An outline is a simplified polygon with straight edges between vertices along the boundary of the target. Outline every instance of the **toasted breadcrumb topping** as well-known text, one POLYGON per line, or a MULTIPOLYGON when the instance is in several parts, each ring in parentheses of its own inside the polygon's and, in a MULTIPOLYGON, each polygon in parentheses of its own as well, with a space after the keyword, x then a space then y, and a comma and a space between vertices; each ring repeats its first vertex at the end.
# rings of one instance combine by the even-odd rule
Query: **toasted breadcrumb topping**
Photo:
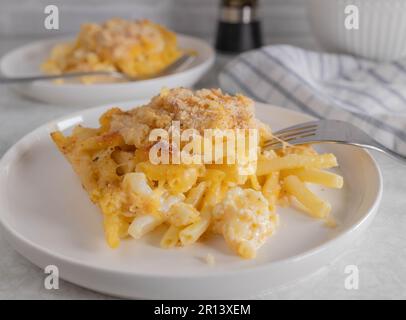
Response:
POLYGON ((85 48, 93 50, 102 55, 112 54, 115 59, 126 58, 126 55, 130 52, 134 45, 148 43, 153 44, 153 50, 158 52, 164 49, 164 40, 161 34, 161 29, 155 24, 147 20, 132 21, 119 18, 113 18, 101 24, 93 23, 87 23, 82 25, 80 34, 79 35, 79 40, 85 48))
POLYGON ((160 94, 154 97, 149 104, 134 109, 126 112, 121 111, 112 115, 112 119, 110 127, 110 132, 117 132, 121 134, 127 144, 133 144, 138 148, 144 148, 149 146, 148 137, 151 130, 158 128, 169 129, 173 121, 179 121, 181 130, 190 129, 197 129, 202 135, 205 129, 240 129, 257 128, 261 129, 263 125, 255 119, 254 110, 254 103, 251 99, 239 94, 232 96, 224 93, 219 89, 205 89, 194 91, 184 88, 177 88, 175 89, 163 89, 160 94))

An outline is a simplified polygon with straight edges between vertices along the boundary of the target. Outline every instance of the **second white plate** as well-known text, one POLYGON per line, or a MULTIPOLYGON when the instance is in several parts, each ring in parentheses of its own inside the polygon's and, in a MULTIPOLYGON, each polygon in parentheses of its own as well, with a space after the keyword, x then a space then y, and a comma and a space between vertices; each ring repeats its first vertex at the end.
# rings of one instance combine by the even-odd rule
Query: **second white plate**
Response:
MULTIPOLYGON (((350 248, 356 238, 367 227, 378 207, 382 191, 382 182, 379 170, 373 158, 364 150, 342 145, 322 146, 319 150, 332 152, 337 156, 340 166, 337 171, 345 177, 345 187, 340 190, 326 190, 315 188, 316 192, 332 203, 332 213, 339 223, 336 229, 327 228, 322 223, 290 208, 279 208, 281 226, 260 250, 256 260, 243 260, 228 249, 223 239, 214 238, 207 242, 200 242, 189 247, 166 250, 159 247, 159 230, 145 239, 124 241, 116 251, 107 247, 103 233, 102 218, 98 208, 91 203, 70 166, 56 148, 48 134, 55 129, 66 130, 79 123, 89 126, 96 126, 98 117, 110 106, 105 106, 77 113, 40 127, 22 139, 7 152, 0 163, 0 222, 10 243, 23 255, 41 268, 51 264, 58 266, 62 278, 88 288, 118 296, 138 298, 242 298, 253 297, 261 292, 292 281, 309 274, 329 263, 344 250, 350 248), (203 260, 209 252, 215 257, 216 265, 210 266, 203 260)), ((310 120, 306 115, 273 106, 257 103, 257 117, 277 129, 310 120)), ((127 108, 141 103, 131 102, 121 105, 127 108)))
MULTIPOLYGON (((87 106, 92 105, 134 99, 139 99, 149 97, 157 93, 163 87, 191 87, 198 81, 213 64, 215 56, 214 50, 204 41, 193 37, 177 34, 178 42, 180 47, 186 49, 191 49, 197 53, 196 59, 173 74, 152 79, 133 82, 87 85, 79 83, 72 83, 56 84, 51 81, 36 81, 32 83, 11 85, 15 90, 24 95, 34 99, 54 104, 59 104, 66 105, 71 104, 87 106)), ((41 74, 40 66, 50 53, 53 46, 57 44, 71 40, 66 38, 58 38, 35 42, 14 50, 4 56, 0 62, 0 69, 3 74, 9 77, 20 77, 41 74)))

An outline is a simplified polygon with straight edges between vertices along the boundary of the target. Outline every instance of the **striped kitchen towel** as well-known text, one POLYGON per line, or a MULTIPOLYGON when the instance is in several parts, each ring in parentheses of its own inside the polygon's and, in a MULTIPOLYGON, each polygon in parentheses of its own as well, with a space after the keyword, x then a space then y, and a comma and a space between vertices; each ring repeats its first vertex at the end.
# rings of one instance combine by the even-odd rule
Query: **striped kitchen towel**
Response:
POLYGON ((365 131, 384 145, 401 154, 406 155, 406 59, 387 63, 381 63, 347 55, 332 54, 308 51, 303 49, 285 45, 274 45, 265 47, 242 54, 226 65, 219 76, 220 87, 231 93, 241 92, 260 102, 267 102, 272 104, 307 113, 317 118, 325 118, 342 120, 350 122, 365 131))

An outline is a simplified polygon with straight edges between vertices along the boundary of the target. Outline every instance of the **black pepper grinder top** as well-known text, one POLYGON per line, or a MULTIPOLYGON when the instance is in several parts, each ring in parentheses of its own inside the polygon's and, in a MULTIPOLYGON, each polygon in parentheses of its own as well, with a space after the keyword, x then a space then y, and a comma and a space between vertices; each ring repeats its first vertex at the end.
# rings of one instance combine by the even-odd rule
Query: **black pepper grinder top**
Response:
POLYGON ((257 48, 262 46, 262 39, 260 22, 257 13, 258 0, 222 0, 221 2, 219 22, 218 26, 216 42, 216 50, 227 53, 237 53, 257 48))

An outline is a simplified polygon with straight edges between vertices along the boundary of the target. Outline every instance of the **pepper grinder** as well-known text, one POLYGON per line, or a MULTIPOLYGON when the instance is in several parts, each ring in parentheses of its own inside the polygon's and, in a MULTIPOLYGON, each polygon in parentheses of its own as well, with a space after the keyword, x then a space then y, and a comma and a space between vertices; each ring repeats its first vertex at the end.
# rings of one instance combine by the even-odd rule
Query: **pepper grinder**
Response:
POLYGON ((262 38, 260 22, 257 13, 258 0, 222 0, 221 2, 219 19, 216 42, 216 50, 227 53, 237 53, 257 48, 262 46, 262 38))

